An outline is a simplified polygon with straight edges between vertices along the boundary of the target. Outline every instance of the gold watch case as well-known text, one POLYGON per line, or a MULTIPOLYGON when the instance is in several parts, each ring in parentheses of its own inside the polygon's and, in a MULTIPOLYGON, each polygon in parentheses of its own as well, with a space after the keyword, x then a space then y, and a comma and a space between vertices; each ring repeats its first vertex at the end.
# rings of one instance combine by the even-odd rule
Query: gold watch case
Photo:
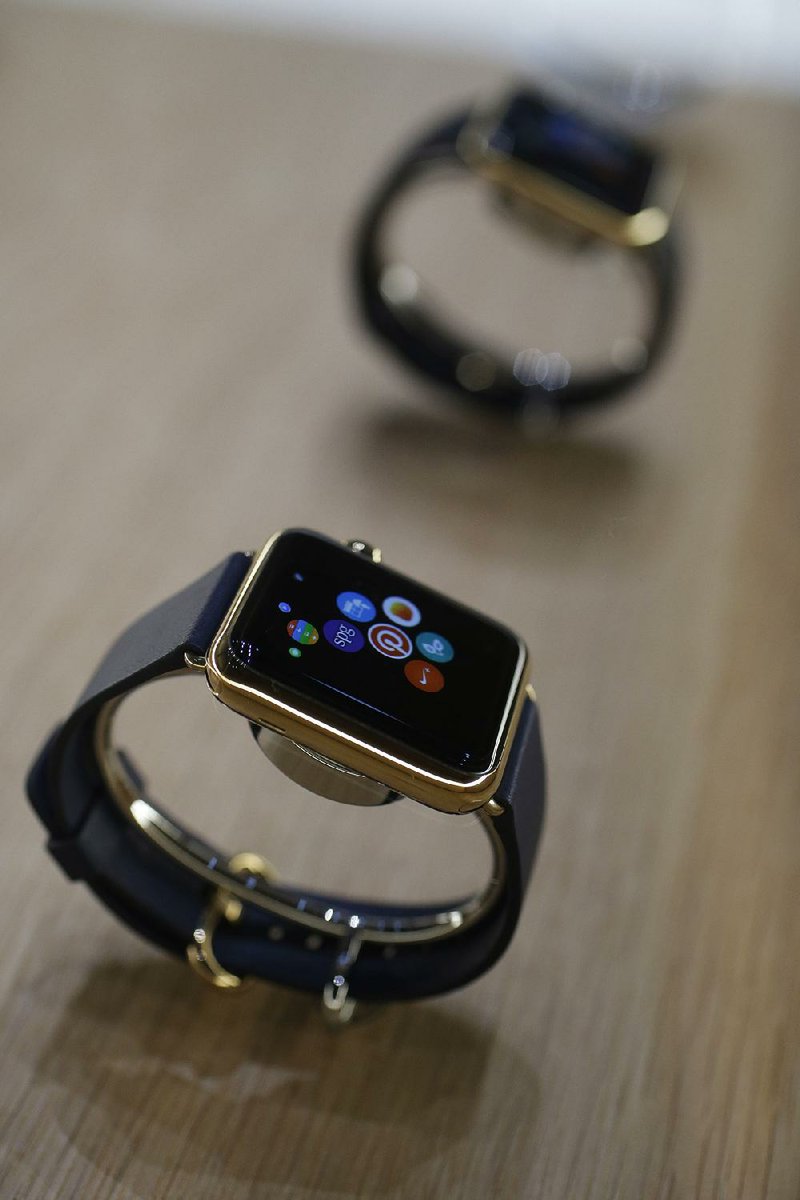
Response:
POLYGON ((405 796, 445 813, 473 812, 492 798, 504 770, 526 693, 528 666, 527 650, 520 638, 517 666, 509 692, 490 768, 481 774, 460 774, 443 770, 441 766, 406 747, 368 736, 363 725, 357 725, 344 714, 333 714, 309 703, 303 706, 233 676, 228 668, 231 629, 269 560, 271 552, 281 535, 278 531, 255 557, 227 614, 208 651, 205 662, 206 679, 213 694, 222 704, 249 720, 273 730, 332 762, 375 780, 405 796))
POLYGON ((627 248, 635 248, 653 245, 665 237, 668 232, 679 188, 677 174, 670 170, 659 169, 647 195, 647 204, 636 214, 624 214, 569 185, 491 146, 491 136, 505 108, 505 103, 477 110, 458 138, 458 152, 469 168, 491 183, 508 190, 521 199, 589 234, 600 237, 627 248))

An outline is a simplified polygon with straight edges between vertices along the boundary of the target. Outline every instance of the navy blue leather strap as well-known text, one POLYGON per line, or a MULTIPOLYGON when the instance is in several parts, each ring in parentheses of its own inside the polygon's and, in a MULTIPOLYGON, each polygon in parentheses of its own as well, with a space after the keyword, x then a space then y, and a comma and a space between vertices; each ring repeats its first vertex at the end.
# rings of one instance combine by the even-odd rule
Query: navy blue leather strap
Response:
POLYGON ((96 715, 108 701, 160 676, 184 669, 186 652, 203 654, 220 625, 249 567, 250 556, 236 552, 201 578, 133 623, 110 647, 80 697, 73 712, 52 740, 48 756, 49 786, 31 799, 37 812, 56 839, 72 837, 89 815, 99 778, 92 744, 96 715))
MULTIPOLYGON (((250 560, 239 553, 135 623, 109 650, 68 720, 51 735, 30 770, 27 786, 31 804, 50 833, 48 848, 70 878, 84 880, 106 906, 135 931, 166 950, 182 956, 209 900, 209 885, 200 876, 164 852, 125 816, 108 791, 97 761, 94 735, 97 718, 105 703, 148 681, 182 668, 185 652, 205 653, 240 584, 250 560)), ((486 970, 504 951, 515 928, 535 856, 544 812, 544 768, 536 704, 526 699, 514 744, 496 798, 503 810, 494 823, 506 856, 506 883, 495 904, 478 923, 444 940, 393 947, 393 957, 386 957, 380 945, 365 943, 350 976, 350 993, 357 998, 383 1000, 422 997, 458 987, 486 970)), ((214 951, 224 967, 237 975, 258 977, 320 993, 331 977, 331 965, 342 943, 335 937, 310 938, 306 925, 247 903, 237 924, 221 924, 215 935, 214 951)), ((377 914, 388 922, 427 910, 406 906, 359 903, 358 910, 377 914)), ((332 906, 353 907, 352 899, 328 897, 332 906)), ((147 784, 138 776, 144 796, 147 784)))
POLYGON ((402 153, 382 179, 361 216, 356 229, 354 251, 354 288, 359 311, 368 328, 392 354, 425 376, 481 408, 501 416, 516 418, 538 409, 562 418, 621 395, 640 381, 661 357, 671 331, 677 292, 677 261, 674 232, 653 246, 628 251, 644 265, 649 286, 649 325, 644 340, 648 354, 629 369, 610 368, 588 375, 573 374, 562 387, 545 387, 538 383, 523 383, 513 374, 511 363, 451 328, 422 300, 391 304, 380 289, 387 263, 383 246, 384 223, 397 199, 424 177, 444 168, 471 170, 457 151, 458 138, 471 115, 467 109, 434 126, 402 153), (468 355, 489 356, 494 370, 493 380, 482 387, 466 387, 459 366, 468 355))

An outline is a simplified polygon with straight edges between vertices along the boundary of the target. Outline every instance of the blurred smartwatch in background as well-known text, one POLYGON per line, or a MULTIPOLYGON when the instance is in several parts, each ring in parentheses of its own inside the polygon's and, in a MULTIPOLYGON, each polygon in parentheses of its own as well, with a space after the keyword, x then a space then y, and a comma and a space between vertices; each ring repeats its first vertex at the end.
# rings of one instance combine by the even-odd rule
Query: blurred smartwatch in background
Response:
MULTIPOLYGON (((490 108, 465 109, 436 124, 405 150, 384 175, 362 213, 356 232, 354 263, 357 303, 368 328, 393 354, 433 382, 498 415, 522 421, 564 416, 597 406, 631 389, 655 366, 667 344, 676 302, 676 261, 672 214, 677 187, 674 175, 654 148, 621 127, 538 90, 525 86, 490 108), (529 244, 519 243, 520 270, 530 270, 529 294, 536 294, 539 310, 558 304, 555 289, 537 277, 531 237, 543 241, 569 256, 622 258, 623 273, 599 292, 587 325, 614 308, 621 290, 631 289, 632 326, 613 330, 606 347, 587 355, 568 347, 543 347, 532 328, 529 343, 504 350, 486 315, 487 334, 477 334, 442 303, 433 303, 423 280, 425 264, 409 264, 391 252, 388 228, 398 202, 416 185, 454 171, 483 185, 529 244)), ((465 239, 461 254, 474 254, 474 243, 465 239)))

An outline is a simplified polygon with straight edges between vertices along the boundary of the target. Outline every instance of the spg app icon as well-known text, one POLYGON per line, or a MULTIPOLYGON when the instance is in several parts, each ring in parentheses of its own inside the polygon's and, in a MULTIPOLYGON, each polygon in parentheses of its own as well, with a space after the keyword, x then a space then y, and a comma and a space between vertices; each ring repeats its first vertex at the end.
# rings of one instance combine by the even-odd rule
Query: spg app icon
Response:
POLYGON ((356 626, 348 622, 336 618, 326 622, 322 629, 326 639, 332 646, 347 653, 353 653, 359 651, 365 644, 364 635, 356 626))

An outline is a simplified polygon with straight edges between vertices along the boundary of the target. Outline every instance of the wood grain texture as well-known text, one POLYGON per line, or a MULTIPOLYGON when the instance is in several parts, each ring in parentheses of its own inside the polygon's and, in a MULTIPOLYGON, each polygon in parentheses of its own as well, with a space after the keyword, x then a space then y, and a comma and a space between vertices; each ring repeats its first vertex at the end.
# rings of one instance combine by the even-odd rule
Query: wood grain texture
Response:
MULTIPOLYGON (((668 135, 685 161, 686 302, 666 368, 633 399, 556 438, 522 443, 474 429, 372 349, 351 319, 345 272, 348 228, 379 162, 418 120, 501 79, 486 64, 10 7, 0 16, 0 354, 3 382, 0 464, 4 686, 0 695, 0 741, 7 791, 0 851, 0 1196, 13 1200, 221 1200, 365 1197, 639 1200, 795 1200, 800 1193, 800 788, 800 464, 797 108, 780 102, 724 96, 675 116, 668 135), (259 545, 274 528, 301 523, 381 543, 391 562, 508 620, 531 644, 550 765, 550 811, 539 863, 514 947, 489 977, 453 996, 375 1014, 338 1037, 321 1027, 315 1001, 263 986, 227 1003, 121 927, 43 855, 41 831, 22 798, 22 775, 40 739, 67 710, 100 652, 124 623, 234 548, 259 545)), ((360 815, 301 795, 271 775, 244 731, 190 681, 175 681, 131 701, 124 732, 162 795, 233 849, 254 845, 292 874, 397 895, 448 886, 481 864, 471 825, 406 809, 360 815)), ((602 338, 605 313, 580 290, 561 295, 543 258, 534 276, 493 271, 496 234, 472 210, 444 225, 423 204, 405 232, 499 323, 552 321, 602 338)))

